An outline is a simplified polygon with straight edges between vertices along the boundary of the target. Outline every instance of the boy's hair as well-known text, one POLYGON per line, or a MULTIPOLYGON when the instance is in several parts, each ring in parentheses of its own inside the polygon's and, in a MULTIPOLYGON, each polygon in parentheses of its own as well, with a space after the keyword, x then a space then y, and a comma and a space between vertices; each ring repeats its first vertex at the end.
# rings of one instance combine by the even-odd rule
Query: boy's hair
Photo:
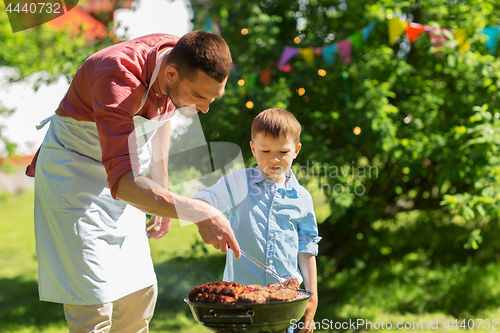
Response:
POLYGON ((175 64, 178 72, 181 79, 186 79, 192 81, 196 75, 199 69, 220 83, 229 76, 233 65, 230 51, 228 45, 221 36, 201 30, 197 30, 188 33, 181 37, 169 54, 169 62, 175 64))
POLYGON ((266 137, 269 136, 276 138, 283 137, 292 139, 296 145, 300 143, 301 124, 300 124, 293 114, 283 109, 277 108, 270 108, 272 109, 267 109, 259 113, 255 118, 252 125, 252 131, 251 136, 253 141, 259 133, 263 132, 266 137))

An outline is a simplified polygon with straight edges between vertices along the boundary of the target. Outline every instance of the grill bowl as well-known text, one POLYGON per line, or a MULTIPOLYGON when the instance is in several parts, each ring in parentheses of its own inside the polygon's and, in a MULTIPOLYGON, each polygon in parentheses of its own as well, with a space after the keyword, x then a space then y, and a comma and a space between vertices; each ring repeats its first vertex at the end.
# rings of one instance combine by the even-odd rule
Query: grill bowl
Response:
POLYGON ((279 332, 283 333, 291 324, 292 319, 298 320, 304 315, 306 307, 312 293, 306 290, 298 289, 299 296, 296 300, 261 303, 242 303, 220 304, 192 302, 186 297, 184 300, 190 308, 195 320, 202 325, 215 332, 249 332, 279 332))

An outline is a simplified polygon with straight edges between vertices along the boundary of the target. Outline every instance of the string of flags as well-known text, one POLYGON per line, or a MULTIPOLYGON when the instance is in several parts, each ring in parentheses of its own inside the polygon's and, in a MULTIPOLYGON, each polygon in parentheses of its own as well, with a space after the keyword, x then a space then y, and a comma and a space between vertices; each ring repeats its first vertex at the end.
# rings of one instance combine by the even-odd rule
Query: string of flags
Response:
MULTIPOLYGON (((352 50, 361 47, 363 42, 367 40, 370 34, 378 22, 375 20, 360 30, 337 42, 324 45, 320 47, 309 46, 304 48, 291 46, 285 46, 282 51, 280 58, 277 64, 274 63, 270 64, 285 72, 291 71, 292 67, 288 62, 297 55, 301 56, 305 62, 313 64, 316 57, 320 56, 325 64, 335 64, 337 56, 341 58, 343 62, 347 64, 351 62, 352 50)), ((473 29, 460 28, 456 29, 442 28, 438 28, 423 24, 406 21, 395 15, 388 15, 388 41, 389 45, 394 45, 398 39, 404 37, 407 42, 412 43, 416 42, 427 31, 434 47, 438 47, 448 40, 453 38, 457 41, 459 50, 470 50, 470 44, 467 38, 473 33, 473 29)), ((270 74, 270 67, 258 72, 243 74, 238 84, 245 85, 245 93, 252 90, 256 82, 256 79, 259 75, 265 87, 269 86, 271 81, 270 74)), ((500 32, 500 25, 483 27, 479 32, 487 36, 485 44, 491 55, 495 55, 498 44, 500 32)), ((205 30, 218 33, 215 25, 210 14, 206 16, 205 30)), ((318 75, 326 74, 324 70, 319 70, 318 75)), ((248 30, 244 29, 246 34, 248 30)))
MULTIPOLYGON (((328 44, 319 48, 301 48, 285 46, 283 50, 278 64, 278 68, 286 72, 290 71, 291 67, 288 63, 295 55, 301 54, 305 62, 314 63, 314 55, 321 55, 323 60, 327 64, 335 63, 337 53, 341 57, 344 63, 350 63, 353 48, 361 47, 363 41, 366 41, 377 22, 373 20, 368 26, 344 39, 334 43, 328 44)), ((470 49, 470 44, 467 39, 469 35, 473 32, 472 29, 458 28, 460 29, 437 28, 412 22, 405 21, 394 15, 388 16, 388 24, 389 44, 393 46, 398 39, 405 33, 410 43, 414 42, 427 30, 434 47, 438 47, 453 36, 457 42, 459 50, 466 50, 470 49)), ((498 44, 500 29, 500 25, 496 26, 489 26, 478 31, 488 37, 485 44, 491 54, 495 55, 498 44)))

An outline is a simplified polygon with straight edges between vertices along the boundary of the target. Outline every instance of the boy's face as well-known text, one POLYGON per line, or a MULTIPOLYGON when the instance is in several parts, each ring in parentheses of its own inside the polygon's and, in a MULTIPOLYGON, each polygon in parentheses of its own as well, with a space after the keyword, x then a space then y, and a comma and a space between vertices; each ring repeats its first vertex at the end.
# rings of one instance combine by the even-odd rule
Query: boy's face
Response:
POLYGON ((299 142, 296 146, 292 139, 280 137, 281 138, 275 138, 268 136, 261 132, 256 135, 253 141, 250 142, 253 155, 256 159, 259 167, 266 175, 270 179, 281 185, 284 184, 285 178, 285 173, 291 166, 293 161, 299 152, 301 147, 299 142))

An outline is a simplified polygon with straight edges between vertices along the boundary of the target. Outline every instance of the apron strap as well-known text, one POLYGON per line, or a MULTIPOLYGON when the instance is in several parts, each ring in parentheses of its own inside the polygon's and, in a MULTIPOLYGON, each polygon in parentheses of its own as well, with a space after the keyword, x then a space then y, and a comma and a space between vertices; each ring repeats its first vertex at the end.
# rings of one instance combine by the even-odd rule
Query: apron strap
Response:
POLYGON ((153 72, 148 88, 145 93, 142 99, 141 105, 137 111, 136 114, 141 110, 145 103, 147 99, 149 91, 156 79, 158 75, 159 71, 161 67, 162 60, 165 55, 168 52, 166 51, 162 53, 158 59, 153 72))

